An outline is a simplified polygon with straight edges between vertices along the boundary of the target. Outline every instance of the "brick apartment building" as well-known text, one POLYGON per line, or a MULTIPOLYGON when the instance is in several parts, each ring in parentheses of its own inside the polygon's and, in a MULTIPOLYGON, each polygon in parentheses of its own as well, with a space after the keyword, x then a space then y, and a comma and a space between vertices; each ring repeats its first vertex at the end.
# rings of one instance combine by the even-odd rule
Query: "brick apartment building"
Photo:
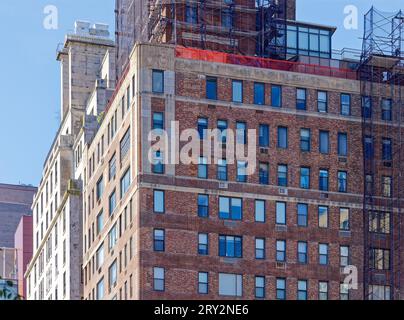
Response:
MULTIPOLYGON (((402 299, 401 253, 401 178, 395 178, 400 169, 402 122, 395 120, 403 102, 395 98, 403 91, 399 81, 390 93, 379 83, 372 114, 375 127, 372 143, 364 143, 364 113, 369 112, 364 94, 365 82, 356 70, 362 65, 360 59, 332 59, 332 43, 333 27, 296 21, 295 1, 170 1, 142 1, 118 0, 117 5, 116 48, 108 50, 101 64, 86 76, 107 84, 112 96, 100 103, 94 100, 94 92, 88 94, 82 126, 72 142, 74 179, 82 181, 82 278, 84 299, 322 299, 402 299), (148 140, 151 130, 167 130, 169 139, 173 137, 174 121, 178 121, 180 133, 187 129, 196 129, 202 139, 206 141, 206 129, 220 129, 220 140, 230 145, 230 134, 226 136, 226 129, 236 131, 236 141, 248 145, 248 129, 257 133, 254 155, 258 167, 253 174, 245 175, 245 162, 227 163, 225 156, 217 165, 202 156, 197 164, 162 163, 161 159, 175 157, 175 151, 185 146, 187 140, 172 140, 164 150, 148 140), (357 287, 351 288, 343 283, 347 275, 342 272, 346 266, 354 266, 357 272, 357 287), (365 159, 370 149, 374 155, 371 167, 365 159), (384 166, 379 159, 390 162, 391 166, 384 166), (148 160, 151 149, 155 162, 148 160), (369 166, 373 171, 365 173, 369 166)), ((382 68, 380 63, 370 68, 382 68)))

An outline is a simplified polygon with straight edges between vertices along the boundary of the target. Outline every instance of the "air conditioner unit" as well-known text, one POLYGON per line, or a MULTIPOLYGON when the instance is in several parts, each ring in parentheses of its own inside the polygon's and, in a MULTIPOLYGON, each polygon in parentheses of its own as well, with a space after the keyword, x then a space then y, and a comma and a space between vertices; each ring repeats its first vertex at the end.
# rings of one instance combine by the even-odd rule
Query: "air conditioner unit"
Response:
POLYGON ((279 188, 279 194, 282 195, 288 195, 288 189, 284 188, 279 188))
POLYGON ((328 193, 321 193, 320 196, 321 199, 328 199, 328 193))
POLYGON ((263 154, 269 154, 269 149, 267 148, 260 148, 260 153, 263 154))
POLYGON ((341 162, 346 163, 347 161, 347 157, 338 157, 338 161, 341 162))
POLYGON ((276 268, 279 269, 286 270, 286 263, 280 262, 276 262, 276 268))
POLYGON ((219 185, 219 189, 228 189, 228 183, 226 182, 220 182, 219 185))

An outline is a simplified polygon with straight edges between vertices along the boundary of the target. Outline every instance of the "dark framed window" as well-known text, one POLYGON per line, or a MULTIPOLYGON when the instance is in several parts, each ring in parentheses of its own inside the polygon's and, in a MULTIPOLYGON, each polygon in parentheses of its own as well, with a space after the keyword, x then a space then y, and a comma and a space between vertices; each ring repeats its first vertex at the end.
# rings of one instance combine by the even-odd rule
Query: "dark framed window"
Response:
POLYGON ((286 241, 284 240, 277 240, 276 243, 276 261, 279 262, 286 262, 286 241))
POLYGON ((262 123, 259 127, 259 146, 261 147, 265 147, 265 148, 269 147, 270 135, 269 129, 269 125, 263 124, 262 123))
POLYGON ((276 224, 279 225, 286 225, 286 203, 284 202, 276 202, 276 224))
POLYGON ((120 181, 120 198, 122 199, 129 189, 131 182, 131 177, 130 166, 126 171, 122 177, 120 181))
POLYGON ((366 119, 368 119, 372 117, 372 98, 368 96, 364 96, 363 98, 362 96, 362 117, 366 119))
POLYGON ((271 88, 271 103, 272 107, 275 107, 280 108, 282 105, 282 87, 277 85, 272 85, 271 88))
POLYGON ((322 281, 320 281, 319 284, 319 300, 328 300, 328 282, 322 281))
POLYGON ((208 234, 202 233, 201 232, 198 236, 198 254, 201 255, 208 255, 209 253, 209 241, 208 234))
POLYGON ((232 101, 238 103, 242 103, 243 101, 243 82, 240 80, 232 80, 232 101))
POLYGON ((340 246, 340 267, 345 267, 349 265, 350 264, 349 259, 350 255, 349 254, 349 246, 340 246))
POLYGON ((217 171, 217 179, 222 181, 226 181, 228 180, 228 176, 227 163, 226 159, 220 159, 218 160, 217 171))
POLYGON ((329 208, 325 206, 319 206, 318 209, 318 224, 320 228, 328 228, 328 226, 329 208))
POLYGON ((205 218, 209 216, 209 196, 207 195, 198 195, 198 216, 201 217, 205 218))
POLYGON ((255 221, 264 223, 265 221, 265 210, 266 212, 265 204, 265 200, 255 200, 255 221))
POLYGON ((254 83, 254 104, 260 105, 264 105, 265 103, 265 84, 263 83, 256 83, 258 82, 254 83))
POLYGON ((238 236, 219 235, 219 256, 221 257, 238 258, 242 258, 242 237, 238 236))
POLYGON ((309 205, 300 203, 298 204, 297 205, 297 225, 300 226, 307 227, 308 223, 308 206, 309 205))
POLYGON ((165 211, 165 192, 160 190, 154 190, 153 193, 153 207, 154 213, 164 213, 165 211))
POLYGON ((284 278, 277 278, 276 281, 276 299, 279 300, 286 300, 286 279, 284 278))
POLYGON ((342 157, 346 157, 348 153, 348 143, 347 134, 345 133, 338 133, 338 155, 342 157))
POLYGON ((159 150, 155 151, 153 151, 153 157, 152 168, 152 172, 156 174, 164 174, 165 170, 164 159, 163 152, 159 150))
POLYGON ((115 190, 110 194, 109 199, 109 215, 111 216, 115 210, 116 206, 116 192, 115 190))
POLYGON ((247 176, 246 172, 247 168, 247 162, 245 161, 237 161, 237 182, 247 182, 247 176))
POLYGON ((392 197, 392 177, 390 176, 382 176, 382 195, 385 197, 392 197))
POLYGON ((255 258, 259 260, 265 259, 265 239, 263 238, 256 238, 255 241, 255 258))
POLYGON ((369 264, 372 269, 377 270, 390 270, 390 250, 386 249, 378 248, 371 248, 369 253, 369 260, 370 258, 369 264))
POLYGON ((229 28, 233 28, 233 15, 230 9, 225 9, 221 10, 221 23, 222 27, 229 28))
POLYGON ((208 119, 206 118, 198 118, 198 129, 199 137, 201 140, 205 139, 207 134, 206 135, 206 130, 208 130, 208 119))
POLYGON ((198 293, 201 294, 208 294, 209 290, 209 276, 208 272, 199 272, 198 275, 198 293))
POLYGON ((328 191, 329 189, 329 175, 328 170, 322 169, 319 172, 319 190, 322 191, 328 191))
POLYGON ((300 170, 300 188, 305 189, 310 189, 310 168, 306 167, 301 167, 300 170))
POLYGON ((227 140, 227 136, 228 122, 225 120, 218 120, 217 124, 217 128, 220 132, 220 138, 219 136, 220 141, 224 144, 226 144, 227 140))
POLYGON ((318 107, 318 112, 328 113, 328 93, 324 91, 318 91, 318 97, 317 101, 318 107))
POLYGON ((382 120, 388 121, 392 121, 392 100, 390 99, 382 99, 381 103, 382 115, 382 120))
POLYGON ((116 174, 116 154, 114 154, 111 158, 109 162, 109 179, 110 181, 115 178, 116 174))
POLYGON ((349 294, 349 285, 344 283, 341 283, 340 286, 340 300, 348 300, 350 299, 349 294))
POLYGON ((165 230, 161 229, 155 229, 154 232, 153 237, 154 251, 159 252, 164 252, 165 250, 165 230))
POLYGON ((308 152, 310 152, 311 148, 311 133, 310 129, 301 129, 300 132, 300 147, 301 151, 308 152))
POLYGON ((350 229, 350 212, 348 208, 340 208, 339 211, 339 229, 342 231, 349 231, 350 229))
POLYGON ((101 176, 97 183, 96 188, 96 193, 97 201, 100 200, 103 194, 104 189, 104 185, 103 176, 101 176))
POLYGON ((217 78, 215 77, 207 77, 206 80, 206 98, 212 100, 217 100, 217 78))
POLYGON ((320 242, 319 247, 319 264, 322 265, 328 265, 328 244, 321 244, 320 242))
POLYGON ((346 193, 347 191, 347 172, 343 171, 339 171, 338 174, 338 192, 346 193))
POLYGON ((286 127, 281 127, 283 126, 279 127, 278 128, 278 148, 285 149, 289 148, 288 147, 288 128, 286 127))
POLYGON ((340 111, 341 115, 348 116, 350 116, 351 112, 351 95, 349 94, 341 94, 340 97, 340 111))
POLYGON ((298 262, 301 264, 307 264, 308 262, 308 246, 307 242, 303 242, 301 241, 299 242, 298 243, 298 262))
POLYGON ((231 220, 241 220, 242 218, 242 200, 241 198, 237 198, 219 197, 219 217, 220 219, 231 220))
POLYGON ((263 276, 256 276, 255 279, 255 296, 257 299, 261 299, 265 298, 265 277, 263 276))
POLYGON ((153 93, 164 93, 164 71, 160 70, 153 70, 152 73, 152 89, 153 93))
POLYGON ((268 185, 269 183, 269 164, 267 163, 260 162, 259 165, 259 183, 263 185, 268 185))
POLYGON ((296 91, 296 109, 299 110, 306 110, 307 108, 307 93, 306 89, 301 88, 297 88, 296 91))
POLYGON ((192 24, 197 24, 198 22, 198 10, 197 6, 189 4, 187 4, 186 7, 186 22, 192 24))
POLYGON ((307 300, 307 280, 298 280, 297 300, 307 300))
POLYGON ((241 144, 246 144, 247 142, 247 124, 244 122, 236 122, 236 143, 241 144))
POLYGON ((164 268, 154 267, 153 270, 153 290, 156 291, 161 291, 161 292, 165 291, 165 270, 164 268))
POLYGON ((155 130, 163 130, 164 128, 164 113, 162 112, 153 112, 153 122, 152 129, 155 130))
POLYGON ((329 132, 320 130, 319 133, 319 152, 323 154, 328 154, 330 150, 329 145, 329 132))
POLYGON ((365 136, 364 142, 365 148, 365 158, 368 159, 368 160, 373 158, 374 156, 374 148, 373 137, 369 136, 365 136))
POLYGON ((385 161, 391 161, 393 152, 392 151, 392 139, 387 138, 383 138, 382 141, 382 159, 385 161))
POLYGON ((278 186, 285 187, 289 186, 288 185, 288 166, 286 165, 278 165, 278 172, 277 170, 278 176, 278 186))
POLYGON ((198 178, 203 179, 207 179, 208 177, 208 168, 207 159, 204 157, 199 157, 198 168, 198 178))

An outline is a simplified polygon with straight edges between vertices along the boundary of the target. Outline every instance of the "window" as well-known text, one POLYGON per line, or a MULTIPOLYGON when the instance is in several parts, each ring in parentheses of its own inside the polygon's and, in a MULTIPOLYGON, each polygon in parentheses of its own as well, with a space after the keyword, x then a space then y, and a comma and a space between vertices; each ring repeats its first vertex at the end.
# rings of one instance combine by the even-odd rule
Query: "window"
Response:
POLYGON ((263 185, 268 185, 269 183, 269 164, 267 163, 260 162, 259 165, 259 183, 263 185))
POLYGON ((159 150, 155 151, 153 151, 152 168, 152 172, 156 174, 164 174, 165 170, 164 159, 163 152, 159 150))
POLYGON ((198 216, 201 217, 205 218, 209 216, 209 196, 207 195, 198 195, 198 216))
POLYGON ((288 166, 286 165, 278 165, 278 186, 285 187, 289 186, 288 185, 288 166))
POLYGON ((367 96, 363 97, 362 98, 362 117, 366 119, 371 118, 372 114, 372 101, 371 97, 367 96))
POLYGON ((307 106, 306 95, 306 89, 304 89, 298 88, 296 91, 296 109, 299 110, 306 110, 307 106))
POLYGON ((114 154, 111 159, 109 163, 109 180, 113 180, 111 179, 115 178, 116 174, 116 155, 114 154))
POLYGON ((153 93, 164 93, 164 71, 160 70, 153 70, 152 73, 152 89, 153 93))
POLYGON ((258 259, 265 259, 265 239, 263 238, 256 238, 255 241, 255 258, 258 259))
POLYGON ((246 144, 247 142, 247 126, 245 122, 237 122, 236 125, 236 143, 239 144, 246 144))
POLYGON ((228 236, 222 235, 220 236, 219 237, 219 256, 221 257, 238 258, 242 258, 242 237, 236 236, 228 236))
POLYGON ((370 251, 369 261, 370 267, 376 270, 390 270, 390 250, 377 248, 371 248, 370 251))
POLYGON ((219 197, 219 217, 220 219, 241 220, 242 218, 242 199, 238 198, 219 197))
POLYGON ((198 166, 198 178, 205 179, 209 178, 208 177, 208 171, 207 158, 203 157, 199 157, 198 166))
POLYGON ((242 103, 243 101, 243 82, 238 80, 233 80, 232 83, 232 100, 233 102, 242 103))
POLYGON ((307 242, 298 242, 298 262, 301 264, 307 264, 308 260, 307 254, 308 250, 308 247, 307 242))
POLYGON ((113 249, 117 242, 118 238, 117 229, 117 225, 115 224, 111 229, 108 235, 109 239, 109 251, 111 251, 113 249))
POLYGON ((345 267, 349 265, 349 247, 347 246, 340 246, 340 265, 341 267, 345 267))
POLYGON ((308 152, 310 152, 311 148, 311 133, 310 129, 301 129, 300 132, 300 147, 301 151, 308 152))
POLYGON ((390 300, 390 290, 391 292, 390 286, 374 285, 370 285, 369 288, 369 300, 390 300))
POLYGON ((297 296, 297 300, 307 300, 307 280, 298 280, 298 287, 297 296))
POLYGON ((277 242, 276 240, 276 261, 279 262, 285 262, 286 260, 286 241, 282 240, 278 240, 277 242))
POLYGON ((282 278, 277 278, 276 281, 276 299, 279 300, 286 300, 286 279, 282 278))
POLYGON ((289 148, 288 147, 288 128, 284 127, 278 127, 278 148, 285 149, 289 148))
POLYGON ((104 262, 104 247, 102 244, 97 251, 96 254, 96 266, 97 270, 101 268, 104 262))
POLYGON ((341 208, 339 209, 340 215, 340 230, 345 231, 349 231, 350 229, 350 216, 349 209, 347 208, 341 208))
POLYGON ((102 209, 101 211, 97 216, 96 221, 97 219, 97 235, 99 235, 102 230, 104 225, 103 213, 102 209))
POLYGON ((300 170, 300 188, 305 189, 309 189, 310 187, 310 168, 306 167, 301 167, 300 170))
POLYGON ((208 277, 208 273, 206 272, 199 272, 198 275, 198 293, 201 294, 208 294, 209 290, 208 277))
POLYGON ((392 197, 392 178, 388 176, 383 176, 382 179, 382 188, 383 196, 386 197, 392 197))
POLYGON ((328 154, 329 152, 329 132, 327 131, 320 131, 319 136, 319 152, 323 154, 328 154))
POLYGON ((343 171, 339 171, 338 174, 338 192, 346 193, 347 191, 347 172, 343 171))
POLYGON ((388 212, 380 212, 374 211, 370 213, 369 230, 371 232, 377 233, 388 234, 390 233, 390 213, 388 212))
POLYGON ((116 286, 117 282, 117 260, 115 260, 109 268, 109 287, 110 291, 116 286))
POLYGON ((227 163, 226 159, 220 159, 218 160, 217 171, 217 179, 222 181, 226 181, 228 180, 227 169, 227 163))
POLYGON ((349 300, 349 285, 344 283, 341 283, 340 286, 340 300, 349 300))
POLYGON ((160 112, 154 112, 153 115, 153 122, 152 129, 155 130, 163 130, 164 128, 164 113, 160 112))
POLYGON ((206 138, 206 131, 208 128, 208 119, 206 118, 198 118, 198 131, 200 140, 202 140, 206 138))
POLYGON ((131 180, 130 167, 125 173, 123 177, 122 177, 120 182, 121 192, 121 200, 125 194, 128 190, 131 183, 131 180))
POLYGON ((348 152, 347 141, 347 134, 345 133, 338 133, 338 155, 342 157, 346 157, 348 152))
POLYGON ((220 131, 220 135, 219 140, 224 144, 226 144, 227 140, 227 134, 228 124, 226 120, 218 120, 217 125, 217 129, 220 131))
POLYGON ((269 125, 263 124, 262 123, 259 127, 259 146, 262 147, 266 148, 269 147, 269 137, 270 139, 269 132, 269 125))
POLYGON ((114 190, 110 196, 109 199, 109 215, 111 216, 115 210, 116 206, 116 191, 114 190))
POLYGON ((154 190, 153 194, 154 212, 157 213, 164 213, 165 211, 165 196, 164 191, 154 190))
POLYGON ((153 270, 153 287, 154 291, 164 291, 165 289, 165 270, 164 268, 154 267, 153 270))
POLYGON ((382 140, 382 159, 385 161, 391 161, 392 159, 392 139, 384 138, 382 140))
POLYGON ((99 300, 103 300, 104 296, 104 278, 102 278, 97 284, 96 299, 99 300))
POLYGON ((130 127, 126 132, 124 136, 120 142, 120 161, 122 162, 129 153, 130 147, 130 127))
POLYGON ((101 176, 101 177, 98 181, 96 187, 96 191, 97 201, 101 199, 104 189, 103 176, 101 176))
POLYGON ((328 263, 328 244, 319 244, 319 264, 322 265, 327 265, 328 263))
POLYGON ((327 92, 322 91, 318 91, 318 112, 322 112, 326 113, 328 110, 328 96, 327 92))
POLYGON ((219 273, 219 295, 224 296, 228 296, 241 297, 242 295, 243 288, 242 283, 242 275, 232 274, 219 273))
POLYGON ((341 115, 348 116, 350 115, 351 111, 351 96, 348 94, 341 94, 340 98, 341 110, 340 109, 341 115))
POLYGON ((276 205, 276 224, 279 225, 286 225, 286 203, 284 202, 277 202, 276 205))
POLYGON ((322 191, 328 191, 329 189, 329 182, 328 184, 329 177, 328 170, 322 169, 319 173, 319 190, 322 191))
POLYGON ((247 182, 247 176, 246 172, 247 166, 247 162, 245 161, 237 161, 237 182, 247 182))
POLYGON ((373 176, 369 174, 366 174, 365 177, 365 190, 366 194, 369 194, 373 192, 373 176))
POLYGON ((198 254, 201 255, 208 255, 209 253, 209 243, 208 234, 202 233, 201 232, 198 236, 198 254))
POLYGON ((264 105, 265 103, 265 84, 263 83, 254 83, 254 104, 260 105, 264 105))
POLYGON ((192 24, 196 24, 198 21, 198 10, 197 6, 189 4, 187 4, 186 7, 186 22, 192 24))
POLYGON ((255 221, 258 222, 265 222, 265 201, 263 200, 255 200, 255 221))
POLYGON ((392 121, 392 100, 390 99, 382 99, 381 103, 382 105, 382 120, 388 121, 392 121))
POLYGON ((365 139, 364 143, 365 145, 365 159, 369 159, 368 160, 373 158, 374 154, 373 141, 373 137, 369 136, 366 136, 365 139))
POLYGON ((328 300, 328 282, 319 281, 319 300, 328 300))
POLYGON ((259 299, 261 299, 265 298, 265 277, 261 276, 256 276, 255 279, 255 297, 259 299))
POLYGON ((233 15, 230 9, 223 9, 221 12, 221 21, 222 27, 228 28, 232 28, 233 26, 233 15))
POLYGON ((206 80, 206 98, 212 100, 217 100, 217 78, 211 77, 207 77, 206 80))
POLYGON ((297 206, 297 225, 300 226, 306 227, 308 224, 308 205, 299 203, 297 206))
POLYGON ((164 252, 165 250, 165 230, 161 229, 156 229, 154 230, 153 239, 154 247, 154 251, 159 252, 164 252))
POLYGON ((271 88, 271 105, 274 107, 278 107, 278 108, 282 106, 282 87, 277 85, 272 85, 271 88))
POLYGON ((328 207, 324 206, 319 206, 318 209, 318 223, 320 228, 328 228, 328 207))

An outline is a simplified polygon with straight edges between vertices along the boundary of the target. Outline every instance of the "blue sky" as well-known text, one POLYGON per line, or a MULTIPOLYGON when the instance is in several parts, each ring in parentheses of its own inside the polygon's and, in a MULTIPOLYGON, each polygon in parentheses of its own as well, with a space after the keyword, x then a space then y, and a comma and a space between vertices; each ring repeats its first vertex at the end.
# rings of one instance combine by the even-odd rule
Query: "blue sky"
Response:
MULTIPOLYGON (((43 163, 59 125, 60 93, 60 73, 59 65, 55 58, 57 45, 63 41, 65 33, 72 31, 75 19, 108 23, 113 29, 114 21, 114 0, 1 0, 0 9, 0 30, 2 30, 0 60, 0 183, 25 184, 38 185, 42 172, 43 163), (58 8, 58 30, 47 30, 42 26, 46 15, 42 12, 47 5, 53 5, 58 8)), ((334 36, 334 48, 352 47, 360 49, 361 43, 363 14, 373 5, 384 11, 391 11, 399 9, 399 0, 298 0, 298 20, 335 26, 339 29, 334 36), (356 5, 359 11, 359 30, 345 30, 343 26, 345 16, 343 11, 346 5, 356 5)))

